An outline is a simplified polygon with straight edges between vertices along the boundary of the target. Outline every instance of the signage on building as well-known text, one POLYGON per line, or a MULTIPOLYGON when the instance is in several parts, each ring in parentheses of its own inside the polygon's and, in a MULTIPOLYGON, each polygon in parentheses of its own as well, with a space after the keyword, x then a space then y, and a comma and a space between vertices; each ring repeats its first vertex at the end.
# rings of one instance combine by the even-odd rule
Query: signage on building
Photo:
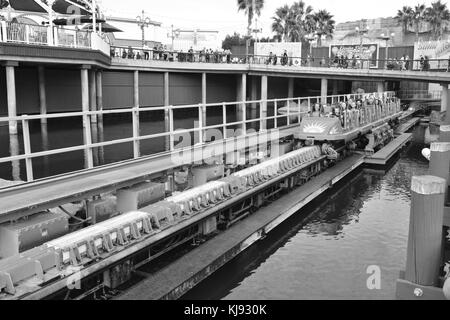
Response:
POLYGON ((188 51, 192 47, 193 50, 197 51, 205 49, 210 49, 215 50, 219 48, 221 44, 219 39, 219 35, 217 31, 200 31, 202 30, 186 31, 182 30, 178 36, 174 40, 174 50, 179 50, 188 51))
POLYGON ((436 41, 416 42, 414 45, 414 59, 418 61, 421 57, 428 57, 430 66, 430 69, 444 68, 448 68, 448 60, 450 57, 450 40, 439 40, 441 41, 436 41))
POLYGON ((301 59, 301 42, 265 42, 263 43, 256 43, 255 55, 262 56, 268 56, 270 53, 275 54, 279 57, 283 55, 286 49, 289 58, 296 58, 301 59))
POLYGON ((332 60, 336 57, 340 58, 343 56, 344 58, 351 59, 355 58, 360 59, 368 60, 370 64, 370 68, 378 68, 379 47, 378 44, 373 44, 353 45, 344 45, 338 44, 340 45, 330 45, 330 56, 332 60))

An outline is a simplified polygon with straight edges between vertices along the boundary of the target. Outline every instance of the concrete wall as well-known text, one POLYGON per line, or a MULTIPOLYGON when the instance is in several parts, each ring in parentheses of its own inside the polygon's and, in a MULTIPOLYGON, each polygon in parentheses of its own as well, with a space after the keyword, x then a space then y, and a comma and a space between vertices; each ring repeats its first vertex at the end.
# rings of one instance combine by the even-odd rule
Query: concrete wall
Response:
POLYGON ((134 76, 133 72, 117 71, 103 71, 103 103, 104 109, 110 109, 130 107, 133 106, 134 92, 133 86, 134 76))
POLYGON ((164 73, 140 72, 139 75, 139 96, 140 106, 143 107, 160 106, 164 105, 164 73))
POLYGON ((234 101, 236 98, 237 90, 237 80, 235 75, 221 74, 207 74, 206 81, 206 93, 207 91, 206 100, 207 103, 214 103, 234 101))
POLYGON ((202 96, 201 95, 201 73, 188 74, 180 73, 171 73, 169 77, 169 103, 172 105, 176 105, 197 104, 201 103, 202 96))

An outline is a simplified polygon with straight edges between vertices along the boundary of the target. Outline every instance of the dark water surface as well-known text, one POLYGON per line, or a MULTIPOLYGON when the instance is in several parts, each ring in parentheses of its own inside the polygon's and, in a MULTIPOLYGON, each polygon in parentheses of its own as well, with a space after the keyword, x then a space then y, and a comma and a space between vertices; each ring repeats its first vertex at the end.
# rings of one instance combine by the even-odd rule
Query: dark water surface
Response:
POLYGON ((429 166, 426 160, 421 157, 420 152, 424 145, 425 127, 417 127, 414 131, 414 142, 402 152, 397 162, 386 171, 363 170, 355 174, 280 226, 266 238, 250 248, 183 297, 185 299, 383 299, 395 299, 395 281, 398 277, 399 271, 405 268, 410 206, 410 176, 424 174, 429 166), (378 266, 381 271, 381 289, 369 290, 366 283, 369 276, 366 269, 370 266, 378 266))

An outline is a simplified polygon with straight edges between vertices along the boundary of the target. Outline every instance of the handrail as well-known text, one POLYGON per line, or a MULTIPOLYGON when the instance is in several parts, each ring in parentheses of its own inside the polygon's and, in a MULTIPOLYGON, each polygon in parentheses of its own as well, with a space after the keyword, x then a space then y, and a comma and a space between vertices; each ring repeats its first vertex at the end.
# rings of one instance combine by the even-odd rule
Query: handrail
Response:
MULTIPOLYGON (((133 143, 133 150, 134 158, 140 157, 140 146, 138 142, 158 138, 165 138, 169 140, 169 150, 173 151, 179 149, 175 144, 175 138, 187 134, 198 133, 199 144, 209 143, 204 140, 207 130, 216 130, 216 134, 222 134, 223 139, 228 137, 227 130, 237 127, 242 129, 241 134, 246 135, 247 129, 262 132, 268 129, 267 124, 273 120, 273 128, 287 128, 300 122, 302 117, 311 112, 311 104, 320 103, 322 97, 318 96, 311 97, 298 97, 292 98, 229 102, 171 106, 149 107, 135 107, 123 109, 72 112, 68 113, 54 113, 39 115, 21 115, 13 117, 0 117, 0 122, 21 123, 24 149, 24 153, 20 154, 17 149, 10 156, 0 158, 0 163, 20 161, 25 159, 27 181, 34 181, 32 158, 83 150, 87 159, 87 168, 94 167, 92 149, 125 143, 133 143), (79 145, 36 152, 32 152, 30 138, 29 122, 35 120, 71 118, 69 117, 81 117, 83 124, 83 144, 79 145), (97 115, 128 114, 132 116, 133 135, 125 138, 99 142, 92 141, 91 122, 97 115), (140 114, 144 112, 161 111, 163 110, 168 113, 169 121, 169 131, 141 136, 139 132, 140 114), (196 124, 193 128, 182 129, 174 128, 174 110, 189 109, 198 109, 196 124), (213 125, 206 125, 206 108, 217 107, 222 108, 222 121, 213 125), (242 116, 238 121, 228 122, 227 117, 227 110, 229 106, 242 106, 242 116), (286 113, 280 113, 280 108, 287 107, 286 113), (247 124, 256 124, 255 128, 248 128, 247 124), (255 106, 259 106, 259 116, 256 114, 255 106), (268 115, 267 110, 273 109, 273 115, 268 115), (286 119, 284 123, 280 125, 280 119, 286 119), (298 107, 296 111, 295 106, 294 102, 298 107), (305 106, 306 110, 299 106, 305 106), (255 110, 253 115, 251 110, 255 110)), ((326 102, 331 101, 331 104, 354 100, 364 96, 361 94, 347 94, 326 96, 326 102)), ((385 92, 381 93, 369 93, 364 95, 371 95, 376 98, 396 100, 395 92, 385 92)), ((13 136, 17 141, 17 136, 13 136)))

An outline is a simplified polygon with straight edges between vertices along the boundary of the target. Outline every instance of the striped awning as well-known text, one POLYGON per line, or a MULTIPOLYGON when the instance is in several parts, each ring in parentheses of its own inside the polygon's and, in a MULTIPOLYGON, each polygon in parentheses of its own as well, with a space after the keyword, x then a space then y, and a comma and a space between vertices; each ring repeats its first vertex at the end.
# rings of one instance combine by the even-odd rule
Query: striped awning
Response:
MULTIPOLYGON (((56 0, 51 8, 56 12, 61 14, 76 15, 86 15, 91 14, 83 0, 56 0)), ((13 9, 22 11, 26 11, 44 13, 47 11, 33 0, 9 0, 10 4, 13 9)))

